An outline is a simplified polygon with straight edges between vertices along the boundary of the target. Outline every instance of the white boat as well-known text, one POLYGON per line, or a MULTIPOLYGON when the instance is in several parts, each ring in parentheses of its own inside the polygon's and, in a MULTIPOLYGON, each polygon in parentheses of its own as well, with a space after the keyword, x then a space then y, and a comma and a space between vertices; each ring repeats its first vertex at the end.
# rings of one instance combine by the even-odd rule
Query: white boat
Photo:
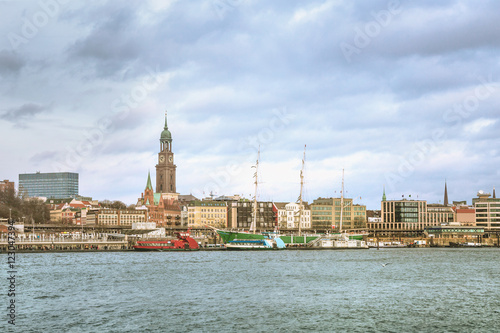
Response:
POLYGON ((342 233, 338 234, 325 235, 320 237, 313 242, 309 243, 309 247, 316 249, 367 249, 369 248, 365 240, 351 239, 348 233, 342 233))
POLYGON ((286 249, 285 243, 278 237, 274 238, 269 238, 258 240, 237 240, 229 241, 226 245, 226 250, 238 250, 242 251, 247 250, 277 250, 286 249))

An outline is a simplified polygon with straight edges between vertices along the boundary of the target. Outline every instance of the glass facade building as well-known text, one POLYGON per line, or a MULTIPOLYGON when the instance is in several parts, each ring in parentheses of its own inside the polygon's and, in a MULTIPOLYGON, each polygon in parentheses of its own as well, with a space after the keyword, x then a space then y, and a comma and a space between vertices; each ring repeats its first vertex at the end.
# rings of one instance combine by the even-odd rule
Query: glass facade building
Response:
POLYGON ((41 173, 37 172, 32 174, 19 174, 19 192, 31 197, 42 197, 58 199, 69 198, 74 198, 78 196, 79 186, 79 174, 77 173, 64 172, 56 173, 41 173))

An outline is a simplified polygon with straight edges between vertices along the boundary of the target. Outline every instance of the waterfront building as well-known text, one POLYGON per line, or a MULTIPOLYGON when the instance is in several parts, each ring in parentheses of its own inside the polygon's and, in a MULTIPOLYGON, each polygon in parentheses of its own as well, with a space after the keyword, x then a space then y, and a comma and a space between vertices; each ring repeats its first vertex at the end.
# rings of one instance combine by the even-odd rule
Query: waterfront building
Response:
POLYGON ((19 174, 19 193, 28 197, 62 198, 74 198, 78 196, 79 186, 79 173, 64 172, 50 173, 45 173, 35 172, 37 173, 23 174, 19 174))
POLYGON ((145 206, 148 211, 148 221, 155 222, 158 227, 175 226, 181 226, 181 208, 177 199, 178 195, 174 193, 154 193, 150 176, 148 173, 148 179, 145 191, 144 192, 138 202, 137 206, 145 206))
POLYGON ((456 222, 456 212, 453 208, 447 205, 435 204, 427 204, 427 222, 425 226, 435 226, 452 223, 456 222))
MULTIPOLYGON (((341 198, 318 198, 310 205, 312 220, 311 227, 315 230, 323 230, 340 229, 341 205, 341 198)), ((366 228, 366 206, 363 205, 353 204, 353 198, 344 198, 342 229, 344 230, 366 228)))
POLYGON ((223 201, 207 201, 195 201, 191 202, 188 206, 188 227, 193 228, 207 226, 218 228, 227 228, 227 218, 228 212, 227 207, 227 203, 223 201))
POLYGON ((463 206, 459 206, 461 207, 455 207, 456 213, 456 219, 458 223, 463 226, 476 226, 476 212, 475 208, 471 207, 463 206))
POLYGON ((126 226, 131 228, 134 223, 142 223, 146 222, 147 212, 143 210, 126 210, 104 209, 100 209, 96 214, 96 225, 117 226, 126 226))
POLYGON ((167 113, 165 113, 165 124, 160 136, 160 150, 158 154, 158 162, 156 166, 156 192, 153 188, 149 172, 146 188, 144 192, 138 200, 137 206, 145 206, 148 210, 148 221, 155 222, 158 227, 182 226, 182 217, 181 206, 179 202, 179 193, 176 192, 176 171, 177 167, 174 163, 174 155, 172 147, 172 135, 168 128, 167 119, 167 113))
POLYGON ((376 223, 380 223, 382 222, 382 218, 380 217, 368 217, 368 224, 376 223))
POLYGON ((300 226, 301 230, 311 229, 311 213, 310 206, 306 203, 303 204, 301 209, 299 203, 275 203, 278 213, 278 224, 280 230, 299 230, 299 218, 300 220, 300 226))
POLYGON ((425 227, 424 233, 429 237, 436 238, 448 238, 463 239, 472 241, 476 241, 480 239, 483 235, 484 237, 485 229, 481 227, 466 226, 462 226, 458 223, 453 223, 452 225, 434 226, 425 227))
POLYGON ((486 232, 500 232, 500 199, 496 198, 495 190, 493 191, 494 195, 491 199, 491 194, 480 191, 478 192, 477 197, 472 199, 473 206, 475 207, 476 217, 476 226, 485 228, 486 232))
POLYGON ((437 226, 444 224, 448 224, 456 222, 456 213, 452 207, 439 204, 429 204, 424 200, 417 200, 404 199, 400 200, 383 200, 381 203, 381 217, 380 221, 376 220, 371 220, 368 224, 368 228, 371 232, 375 232, 383 235, 400 234, 413 234, 422 233, 426 227, 437 226))
MULTIPOLYGON (((228 228, 232 229, 249 230, 253 222, 254 210, 254 202, 240 198, 240 201, 232 201, 228 202, 228 228)), ((278 210, 276 206, 273 202, 257 202, 257 219, 256 217, 257 224, 256 228, 260 231, 274 231, 274 229, 278 227, 278 210)))
POLYGON ((283 202, 276 202, 274 203, 275 205, 277 210, 278 228, 281 230, 286 230, 287 228, 287 214, 286 207, 287 203, 283 202))
POLYGON ((93 218, 91 214, 95 211, 100 209, 97 201, 83 201, 69 198, 67 199, 52 199, 45 201, 46 205, 49 207, 50 213, 50 222, 55 223, 85 225, 94 223, 93 218))
POLYGON ((15 183, 8 180, 2 180, 4 181, 0 181, 0 191, 4 191, 9 190, 14 191, 15 189, 15 183))

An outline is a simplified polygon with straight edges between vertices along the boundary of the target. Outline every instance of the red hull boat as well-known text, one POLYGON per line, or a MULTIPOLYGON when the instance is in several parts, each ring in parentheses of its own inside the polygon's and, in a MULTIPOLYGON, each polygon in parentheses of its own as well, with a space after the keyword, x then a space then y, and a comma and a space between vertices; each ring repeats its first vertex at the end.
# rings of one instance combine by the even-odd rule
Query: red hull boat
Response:
POLYGON ((176 233, 177 239, 175 240, 154 240, 138 241, 134 248, 135 250, 142 251, 199 251, 199 244, 191 237, 189 232, 180 232, 176 233))

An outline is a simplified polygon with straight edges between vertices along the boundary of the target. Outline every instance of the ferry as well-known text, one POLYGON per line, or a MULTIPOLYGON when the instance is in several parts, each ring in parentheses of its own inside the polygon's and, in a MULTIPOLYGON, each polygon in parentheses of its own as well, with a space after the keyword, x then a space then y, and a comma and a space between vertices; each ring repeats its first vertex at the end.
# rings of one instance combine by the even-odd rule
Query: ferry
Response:
POLYGON ((197 251, 200 249, 198 243, 191 237, 189 232, 176 232, 177 239, 171 240, 150 240, 138 241, 134 248, 135 250, 140 251, 197 251))

